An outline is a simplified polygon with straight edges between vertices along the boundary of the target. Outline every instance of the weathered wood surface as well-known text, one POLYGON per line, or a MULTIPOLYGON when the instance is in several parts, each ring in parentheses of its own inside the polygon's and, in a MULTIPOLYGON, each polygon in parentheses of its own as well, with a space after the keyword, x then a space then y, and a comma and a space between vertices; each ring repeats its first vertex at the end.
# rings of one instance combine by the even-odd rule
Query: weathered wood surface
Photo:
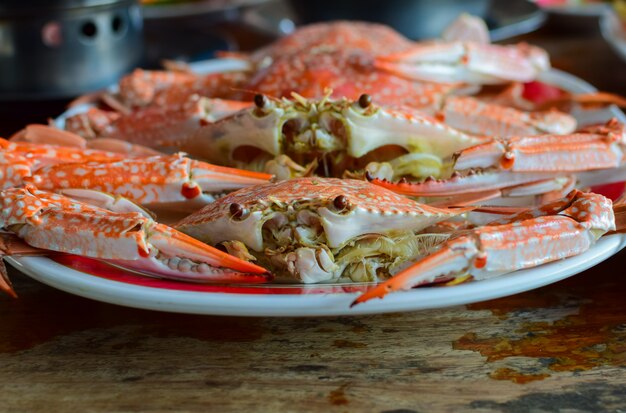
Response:
MULTIPOLYGON (((429 412, 433 411, 510 412, 613 412, 626 410, 626 256, 625 252, 582 274, 548 287, 507 298, 463 307, 392 315, 307 319, 234 318, 179 315, 130 309, 91 301, 59 292, 12 272, 19 300, 0 297, 0 412, 51 411, 210 411, 429 412)), ((588 79, 607 91, 626 93, 626 67, 599 38, 553 37, 541 33, 529 39, 549 47, 556 65, 588 79)))
POLYGON ((390 315, 310 319, 231 318, 181 315, 137 310, 100 303, 62 293, 18 275, 14 276, 20 300, 0 299, 0 377, 1 411, 167 411, 371 411, 375 412, 404 411, 551 411, 616 411, 626 409, 626 284, 623 279, 626 255, 622 254, 570 280, 512 297, 464 307, 390 315))

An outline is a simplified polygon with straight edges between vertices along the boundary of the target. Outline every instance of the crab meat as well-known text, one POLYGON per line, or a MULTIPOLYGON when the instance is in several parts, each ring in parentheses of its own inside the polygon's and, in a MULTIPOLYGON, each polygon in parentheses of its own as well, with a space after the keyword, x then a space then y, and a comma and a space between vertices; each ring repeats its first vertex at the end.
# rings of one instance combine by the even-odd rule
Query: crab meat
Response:
POLYGON ((413 153, 429 155, 436 160, 450 155, 456 151, 484 141, 484 138, 470 136, 449 127, 435 119, 408 108, 392 109, 380 107, 372 103, 369 95, 362 95, 357 101, 324 99, 320 100, 308 100, 295 95, 293 100, 273 101, 259 94, 255 99, 256 107, 243 110, 232 116, 201 128, 183 149, 216 162, 220 161, 241 167, 251 163, 249 159, 237 157, 247 153, 258 153, 267 161, 284 154, 303 166, 314 161, 321 165, 322 175, 341 176, 346 170, 357 169, 366 165, 366 156, 391 147, 399 148, 400 154, 413 153))
POLYGON ((354 301, 353 305, 365 302, 373 298, 381 298, 390 292, 409 289, 415 286, 441 280, 448 280, 471 275, 478 280, 489 278, 520 269, 532 267, 579 254, 589 249, 603 234, 616 229, 614 212, 610 200, 598 194, 586 193, 574 190, 566 198, 530 211, 525 211, 511 217, 493 222, 484 227, 464 232, 453 237, 442 245, 438 250, 360 296, 354 301))
POLYGON ((275 276, 307 283, 342 280, 369 281, 387 277, 391 270, 407 260, 415 257, 447 237, 440 234, 419 234, 422 230, 440 221, 465 213, 467 209, 446 210, 427 206, 363 181, 314 178, 300 178, 255 187, 229 194, 179 222, 176 228, 194 237, 213 245, 223 244, 230 252, 242 257, 251 254, 263 265, 271 268, 275 276))
POLYGON ((0 192, 0 202, 2 209, 0 216, 0 228, 12 232, 33 247, 96 258, 114 262, 128 268, 164 277, 197 281, 230 281, 263 282, 267 280, 267 270, 217 250, 137 212, 121 213, 113 212, 76 201, 61 195, 42 191, 28 185, 24 188, 7 189, 0 192))

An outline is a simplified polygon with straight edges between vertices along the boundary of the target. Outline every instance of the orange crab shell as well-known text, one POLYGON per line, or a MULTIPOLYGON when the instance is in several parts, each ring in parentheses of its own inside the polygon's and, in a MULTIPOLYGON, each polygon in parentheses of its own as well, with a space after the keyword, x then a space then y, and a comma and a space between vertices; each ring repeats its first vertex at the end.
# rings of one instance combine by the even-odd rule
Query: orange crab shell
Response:
POLYGON ((337 22, 311 24, 300 28, 292 34, 284 37, 252 54, 251 59, 256 62, 268 57, 274 59, 293 54, 304 53, 311 51, 348 48, 373 52, 377 50, 383 50, 387 53, 399 52, 409 49, 414 43, 388 26, 372 23, 348 21, 335 21, 337 22))
POLYGON ((372 55, 366 51, 358 50, 325 50, 317 54, 305 53, 296 54, 279 59, 266 69, 260 71, 251 79, 247 89, 277 97, 288 97, 295 92, 307 98, 323 98, 329 89, 333 91, 333 97, 345 97, 354 101, 363 93, 370 94, 375 102, 388 106, 406 105, 433 112, 433 108, 440 107, 444 98, 458 88, 458 84, 433 83, 417 82, 380 71, 374 67, 374 60, 372 55))
POLYGON ((16 233, 30 245, 40 248, 86 255, 101 258, 136 259, 141 256, 147 256, 149 248, 143 232, 138 230, 148 224, 150 220, 136 212, 112 214, 105 210, 85 204, 78 203, 63 196, 38 190, 34 187, 27 184, 25 188, 14 188, 3 191, 3 197, 0 201, 2 212, 0 216, 0 226, 5 229, 17 224, 22 226, 16 233), (91 238, 90 242, 86 242, 87 233, 91 238))
POLYGON ((443 209, 427 206, 383 188, 358 180, 327 178, 300 178, 262 185, 233 192, 180 221, 176 228, 199 239, 213 243, 236 239, 259 251, 263 248, 261 227, 273 212, 272 206, 286 206, 310 202, 316 207, 326 234, 329 246, 336 247, 360 235, 368 233, 387 233, 391 231, 419 231, 435 223, 468 211, 470 209, 443 209))

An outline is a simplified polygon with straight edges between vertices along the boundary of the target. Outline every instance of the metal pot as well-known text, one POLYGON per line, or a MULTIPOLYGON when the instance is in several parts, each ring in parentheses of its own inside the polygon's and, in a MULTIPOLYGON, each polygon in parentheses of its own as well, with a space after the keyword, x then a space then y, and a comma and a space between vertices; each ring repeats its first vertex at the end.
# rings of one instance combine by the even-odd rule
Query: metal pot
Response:
POLYGON ((142 27, 141 10, 136 0, 3 0, 0 4, 0 97, 4 100, 43 98, 63 98, 102 88, 114 82, 123 74, 139 63, 142 53, 142 27))

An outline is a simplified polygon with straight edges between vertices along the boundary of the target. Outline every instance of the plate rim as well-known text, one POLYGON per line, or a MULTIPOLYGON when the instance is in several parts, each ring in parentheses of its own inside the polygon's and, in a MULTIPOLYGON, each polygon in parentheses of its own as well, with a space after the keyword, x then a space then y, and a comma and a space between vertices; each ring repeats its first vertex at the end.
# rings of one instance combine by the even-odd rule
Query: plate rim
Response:
POLYGON ((143 309, 193 314, 266 317, 271 316, 344 316, 427 310, 468 304, 508 296, 542 287, 570 277, 588 269, 613 256, 626 246, 626 234, 613 234, 602 238, 590 249, 583 254, 493 278, 446 287, 426 287, 390 294, 382 300, 374 300, 349 309, 349 305, 360 293, 356 292, 302 294, 282 294, 278 295, 183 291, 130 284, 104 278, 82 272, 58 263, 46 257, 7 257, 8 262, 22 272, 40 282, 69 293, 108 303, 143 309))

